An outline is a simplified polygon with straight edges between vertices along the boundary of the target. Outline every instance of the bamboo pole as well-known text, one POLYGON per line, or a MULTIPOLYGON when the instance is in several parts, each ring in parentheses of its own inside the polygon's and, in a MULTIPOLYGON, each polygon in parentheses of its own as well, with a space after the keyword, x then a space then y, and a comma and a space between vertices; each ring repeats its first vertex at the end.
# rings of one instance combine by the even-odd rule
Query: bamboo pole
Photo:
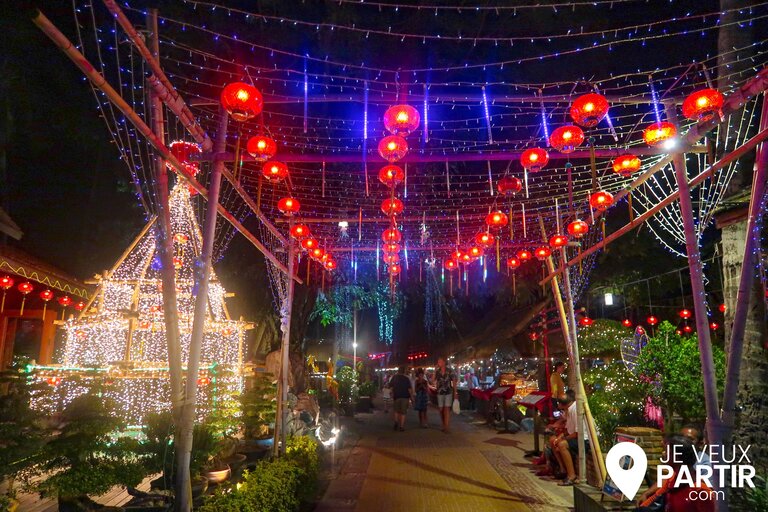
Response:
MULTIPOLYGON (((161 262, 161 274, 163 306, 163 314, 165 326, 171 396, 171 402, 173 418, 176 425, 180 421, 183 402, 182 397, 182 363, 181 358, 177 295, 173 259, 173 238, 170 214, 168 177, 166 165, 162 157, 156 154, 154 162, 155 188, 157 202, 158 218, 156 234, 156 244, 161 262)), ((159 97, 150 88, 149 93, 150 100, 152 127, 155 134, 161 142, 165 142, 163 115, 163 105, 159 97)), ((150 30, 149 39, 153 57, 159 58, 158 9, 148 9, 147 26, 150 30)))
MULTIPOLYGON (((753 177, 746 231, 746 239, 740 275, 739 285, 728 353, 727 370, 722 410, 723 430, 723 442, 729 442, 733 429, 745 330, 751 292, 754 281, 756 257, 754 253, 759 237, 759 224, 762 201, 766 192, 766 183, 768 179, 768 148, 764 142, 758 147, 754 173, 753 177)), ((761 130, 768 128, 768 99, 764 91, 760 125, 761 130)))
MULTIPOLYGON (((281 328, 283 332, 281 351, 280 399, 280 419, 279 428, 281 445, 279 450, 280 454, 285 454, 287 439, 287 430, 286 426, 287 422, 289 381, 290 362, 289 358, 290 354, 290 339, 292 312, 292 305, 294 297, 294 281, 289 278, 287 294, 285 301, 281 306, 282 323, 281 328)), ((291 242, 288 246, 288 261, 289 277, 294 274, 295 244, 291 242)), ((291 217, 290 227, 293 227, 293 217, 291 217)))
MULTIPOLYGON (((606 473, 606 469, 593 418, 586 397, 586 393, 580 371, 580 363, 575 323, 575 319, 568 316, 560 290, 557 275, 549 281, 560 319, 561 327, 567 347, 571 365, 575 373, 578 423, 579 434, 579 445, 580 479, 584 481, 586 473, 586 455, 584 445, 583 423, 586 422, 591 442, 591 453, 594 465, 598 472, 599 484, 602 488, 606 473)), ((543 241, 548 239, 543 219, 539 215, 539 223, 543 241)), ((550 274, 554 271, 554 261, 551 255, 544 261, 550 274)), ((568 296, 570 311, 573 315, 573 307, 572 296, 568 296)))
MULTIPOLYGON (((177 476, 174 509, 178 512, 189 512, 192 508, 190 473, 191 452, 196 406, 197 382, 201 354, 205 333, 205 325, 208 313, 209 285, 217 215, 216 207, 218 203, 222 171, 225 164, 220 161, 214 163, 210 176, 209 200, 206 208, 202 248, 197 264, 196 280, 197 294, 195 302, 193 323, 189 351, 182 418, 181 422, 177 429, 177 476)), ((221 107, 219 114, 219 124, 217 132, 216 149, 221 150, 226 147, 226 139, 228 120, 228 113, 221 107)))
MULTIPOLYGON (((675 190, 653 207, 618 230, 610 234, 603 240, 584 250, 578 255, 567 262, 566 267, 573 266, 580 263, 584 258, 601 249, 642 224, 663 209, 678 200, 680 190, 675 190)), ((768 139, 768 128, 759 132, 753 137, 730 153, 724 156, 715 164, 698 175, 689 182, 688 187, 694 188, 734 161, 738 159, 753 149, 761 142, 768 139)), ((551 272, 541 283, 546 283, 564 270, 559 269, 551 272)))
MULTIPOLYGON (((135 29, 118 5, 112 0, 102 0, 106 7, 126 33, 139 52, 147 63, 153 75, 148 79, 158 96, 179 118, 185 127, 202 146, 203 151, 210 151, 213 145, 210 139, 203 129, 197 122, 194 116, 163 71, 159 61, 159 51, 155 51, 154 46, 151 51, 145 43, 143 38, 135 29)), ((155 24, 157 19, 157 15, 155 11, 155 24)))
MULTIPOLYGON (((183 166, 179 161, 155 135, 151 129, 106 80, 58 29, 50 21, 42 12, 37 11, 33 21, 70 59, 83 73, 126 117, 147 140, 169 165, 196 190, 204 199, 208 200, 208 191, 183 166)), ((234 227, 283 273, 287 274, 288 270, 250 231, 227 210, 219 203, 217 207, 218 213, 234 227)), ((300 279, 294 275, 297 282, 301 283, 300 279)))
MULTIPOLYGON (((686 251, 689 269, 697 334, 702 367, 707 424, 708 443, 712 445, 722 445, 721 421, 719 413, 717 383, 707 315, 706 296, 701 258, 699 247, 697 227, 693 215, 692 205, 684 153, 676 152, 673 156, 673 166, 679 193, 679 203, 686 245, 686 251)), ((673 107, 666 107, 666 118, 671 122, 676 122, 676 113, 673 107)))

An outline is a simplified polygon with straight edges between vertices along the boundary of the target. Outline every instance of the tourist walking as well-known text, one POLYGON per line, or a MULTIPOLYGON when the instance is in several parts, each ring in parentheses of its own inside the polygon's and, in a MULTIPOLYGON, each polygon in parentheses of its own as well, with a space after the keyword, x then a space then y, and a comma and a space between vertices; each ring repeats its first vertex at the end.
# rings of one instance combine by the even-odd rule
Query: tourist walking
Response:
POLYGON ((390 381, 394 403, 393 407, 394 415, 394 430, 404 431, 404 423, 406 414, 408 409, 409 403, 414 397, 414 392, 409 378, 405 373, 405 367, 401 366, 398 370, 397 374, 392 377, 390 381))
POLYGON ((452 369, 446 366, 446 362, 443 358, 439 358, 437 362, 437 367, 435 371, 434 385, 437 395, 437 404, 440 412, 442 425, 442 431, 446 433, 450 432, 450 418, 453 402, 457 397, 457 379, 455 374, 452 369))
POLYGON ((428 396, 428 382, 425 377, 425 372, 423 368, 418 368, 416 373, 415 386, 415 393, 414 408, 417 412, 418 410, 420 426, 423 428, 427 428, 428 424, 427 418, 428 396))

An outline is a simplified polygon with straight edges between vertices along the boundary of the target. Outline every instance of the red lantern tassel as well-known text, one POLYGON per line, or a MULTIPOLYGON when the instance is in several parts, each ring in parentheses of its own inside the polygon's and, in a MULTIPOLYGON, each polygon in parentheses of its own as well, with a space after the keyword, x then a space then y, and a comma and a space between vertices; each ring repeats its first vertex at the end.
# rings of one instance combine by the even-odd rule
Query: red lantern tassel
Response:
POLYGON ((321 173, 322 173, 321 194, 322 197, 325 197, 325 176, 326 166, 325 162, 322 162, 322 169, 321 173))
POLYGON ((523 238, 526 239, 527 237, 526 221, 525 206, 524 204, 521 204, 522 212, 522 222, 523 238))
POLYGON ((513 273, 512 274, 513 293, 516 299, 516 275, 517 274, 513 273))
POLYGON ((311 266, 311 258, 308 257, 307 260, 306 282, 307 286, 311 285, 310 284, 311 266))
POLYGON ((449 296, 453 296, 453 274, 451 271, 449 274, 449 296))
POLYGON ((2 301, 0 303, 0 313, 2 313, 4 311, 4 307, 6 295, 6 290, 4 290, 3 293, 2 301))
POLYGON ((359 210, 358 223, 358 241, 361 241, 362 235, 362 209, 360 206, 359 210))
POLYGON ((509 210, 509 220, 510 240, 514 239, 513 217, 513 211, 512 206, 510 203, 509 210))
POLYGON ((42 315, 43 321, 45 318, 45 316, 47 308, 47 302, 48 301, 44 302, 44 307, 42 315))
POLYGON ((26 300, 26 296, 27 295, 23 296, 21 305, 20 310, 19 316, 23 316, 24 312, 25 300, 26 300))

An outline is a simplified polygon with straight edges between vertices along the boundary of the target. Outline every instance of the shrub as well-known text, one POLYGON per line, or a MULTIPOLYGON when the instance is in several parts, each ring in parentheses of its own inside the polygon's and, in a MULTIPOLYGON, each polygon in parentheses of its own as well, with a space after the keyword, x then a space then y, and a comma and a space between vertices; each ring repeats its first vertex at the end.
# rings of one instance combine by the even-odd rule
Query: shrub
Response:
POLYGON ((264 461, 258 464, 255 470, 244 474, 243 482, 235 489, 228 493, 218 493, 207 499, 203 506, 199 508, 199 512, 294 512, 298 510, 303 500, 310 498, 314 490, 319 468, 318 446, 316 441, 306 436, 292 438, 288 441, 285 457, 272 461, 264 461))

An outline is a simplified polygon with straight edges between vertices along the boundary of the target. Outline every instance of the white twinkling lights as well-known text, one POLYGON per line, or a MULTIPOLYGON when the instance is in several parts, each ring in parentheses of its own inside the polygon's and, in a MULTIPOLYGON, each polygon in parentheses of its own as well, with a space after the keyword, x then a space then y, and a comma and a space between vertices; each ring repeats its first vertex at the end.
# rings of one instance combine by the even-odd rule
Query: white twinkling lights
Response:
MULTIPOLYGON (((93 302, 80 318, 70 318, 63 327, 66 332, 60 366, 36 367, 37 378, 46 380, 54 391, 37 397, 35 401, 40 408, 52 411, 59 410, 75 397, 95 385, 103 386, 106 394, 114 395, 126 419, 133 424, 140 423, 147 412, 167 409, 169 405, 167 342, 165 332, 160 259, 155 251, 155 225, 150 223, 129 250, 101 280, 93 302)), ((210 398, 206 394, 229 393, 240 386, 239 379, 243 351, 242 340, 246 323, 229 319, 225 304, 226 292, 212 271, 209 292, 209 305, 201 356, 202 371, 198 378, 203 379, 201 403, 222 398, 210 398), (218 383, 215 391, 211 391, 214 380, 218 383)), ((203 242, 186 186, 178 185, 171 192, 170 205, 182 361, 188 358, 195 297, 193 269, 203 242)))

